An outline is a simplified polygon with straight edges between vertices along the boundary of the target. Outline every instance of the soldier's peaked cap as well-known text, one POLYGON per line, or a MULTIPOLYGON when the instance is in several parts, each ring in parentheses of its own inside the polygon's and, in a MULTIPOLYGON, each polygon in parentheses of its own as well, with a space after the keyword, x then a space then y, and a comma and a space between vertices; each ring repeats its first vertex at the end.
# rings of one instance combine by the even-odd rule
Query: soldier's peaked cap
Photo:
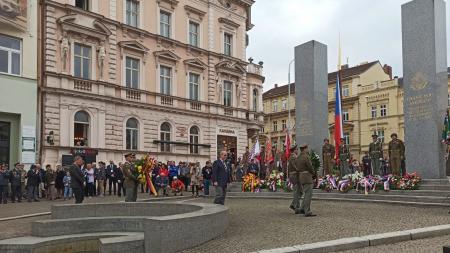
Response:
POLYGON ((372 137, 373 138, 377 138, 379 136, 377 134, 373 134, 372 137))
POLYGON ((290 146, 290 150, 296 150, 297 149, 297 145, 295 144, 294 146, 294 144, 290 146))
POLYGON ((135 153, 126 153, 124 156, 124 157, 135 156, 135 153))
POLYGON ((391 136, 391 137, 396 136, 394 137, 398 137, 396 133, 392 133, 391 136))
POLYGON ((302 149, 309 147, 308 146, 308 144, 301 144, 300 147, 302 149))

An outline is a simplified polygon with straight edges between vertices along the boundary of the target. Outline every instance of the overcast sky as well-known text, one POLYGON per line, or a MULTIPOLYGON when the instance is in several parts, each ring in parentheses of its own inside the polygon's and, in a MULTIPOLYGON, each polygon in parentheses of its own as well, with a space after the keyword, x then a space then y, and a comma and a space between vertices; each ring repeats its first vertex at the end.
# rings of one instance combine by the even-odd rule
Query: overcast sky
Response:
MULTIPOLYGON (((271 88, 276 83, 282 85, 287 83, 289 62, 294 58, 294 47, 298 45, 313 39, 328 45, 328 72, 336 71, 337 67, 338 44, 339 30, 341 35, 342 61, 344 65, 347 61, 351 67, 362 62, 378 60, 383 64, 392 65, 394 75, 402 76, 401 5, 410 0, 257 0, 252 9, 252 22, 256 26, 249 32, 250 44, 247 51, 247 56, 254 58, 255 62, 264 61, 264 74, 266 78, 264 86, 264 92, 271 88)), ((450 38, 450 4, 447 0, 447 37, 450 38)), ((447 39, 447 52, 448 65, 450 65, 450 39, 447 39)), ((295 79, 292 66, 291 81, 295 79)))

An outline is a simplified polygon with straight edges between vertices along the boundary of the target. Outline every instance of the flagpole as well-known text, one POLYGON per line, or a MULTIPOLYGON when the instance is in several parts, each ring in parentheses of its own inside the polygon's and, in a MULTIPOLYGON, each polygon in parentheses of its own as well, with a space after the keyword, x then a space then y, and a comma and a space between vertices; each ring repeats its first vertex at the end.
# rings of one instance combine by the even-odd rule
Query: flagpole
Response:
POLYGON ((291 127, 291 117, 290 104, 291 86, 290 78, 291 74, 290 72, 292 63, 296 62, 295 61, 295 59, 292 59, 289 64, 288 69, 288 96, 287 100, 288 112, 288 131, 290 131, 291 127))

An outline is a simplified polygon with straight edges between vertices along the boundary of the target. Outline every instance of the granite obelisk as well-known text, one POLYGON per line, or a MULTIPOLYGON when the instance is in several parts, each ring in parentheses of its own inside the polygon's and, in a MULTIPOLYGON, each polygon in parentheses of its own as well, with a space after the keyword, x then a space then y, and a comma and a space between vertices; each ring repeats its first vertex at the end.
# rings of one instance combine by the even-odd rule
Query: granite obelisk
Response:
POLYGON ((404 97, 404 118, 406 153, 406 170, 410 172, 417 171, 424 179, 436 179, 445 178, 445 169, 444 150, 441 140, 442 127, 447 104, 447 68, 446 27, 446 9, 444 0, 415 0, 402 5, 402 31, 403 53, 404 97))
POLYGON ((329 136, 328 125, 328 80, 327 57, 327 46, 323 44, 313 40, 295 47, 295 90, 296 98, 296 140, 298 144, 307 143, 309 147, 321 156, 322 144, 324 138, 329 136))

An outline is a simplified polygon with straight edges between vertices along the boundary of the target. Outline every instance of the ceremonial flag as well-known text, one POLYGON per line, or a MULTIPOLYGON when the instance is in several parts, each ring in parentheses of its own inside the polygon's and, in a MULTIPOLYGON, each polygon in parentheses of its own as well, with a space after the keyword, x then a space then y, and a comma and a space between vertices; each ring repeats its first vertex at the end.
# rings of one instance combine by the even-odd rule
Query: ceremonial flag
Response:
POLYGON ((256 140, 256 143, 253 145, 250 156, 249 155, 250 159, 250 160, 255 158, 256 157, 260 154, 260 146, 258 138, 256 140))
POLYGON ((341 98, 340 92, 340 88, 339 71, 338 72, 336 81, 335 106, 335 136, 334 134, 335 142, 335 153, 337 158, 339 155, 339 146, 341 142, 341 138, 343 138, 343 132, 342 117, 341 113, 342 109, 341 98))
POLYGON ((270 137, 269 135, 266 139, 265 156, 265 163, 268 164, 272 163, 274 161, 274 157, 272 151, 272 146, 270 137))
POLYGON ((447 110, 444 121, 442 136, 442 142, 446 142, 449 136, 450 128, 450 118, 449 111, 447 110))
POLYGON ((291 137, 290 139, 289 130, 286 131, 285 144, 285 155, 286 159, 289 159, 290 155, 291 137))

